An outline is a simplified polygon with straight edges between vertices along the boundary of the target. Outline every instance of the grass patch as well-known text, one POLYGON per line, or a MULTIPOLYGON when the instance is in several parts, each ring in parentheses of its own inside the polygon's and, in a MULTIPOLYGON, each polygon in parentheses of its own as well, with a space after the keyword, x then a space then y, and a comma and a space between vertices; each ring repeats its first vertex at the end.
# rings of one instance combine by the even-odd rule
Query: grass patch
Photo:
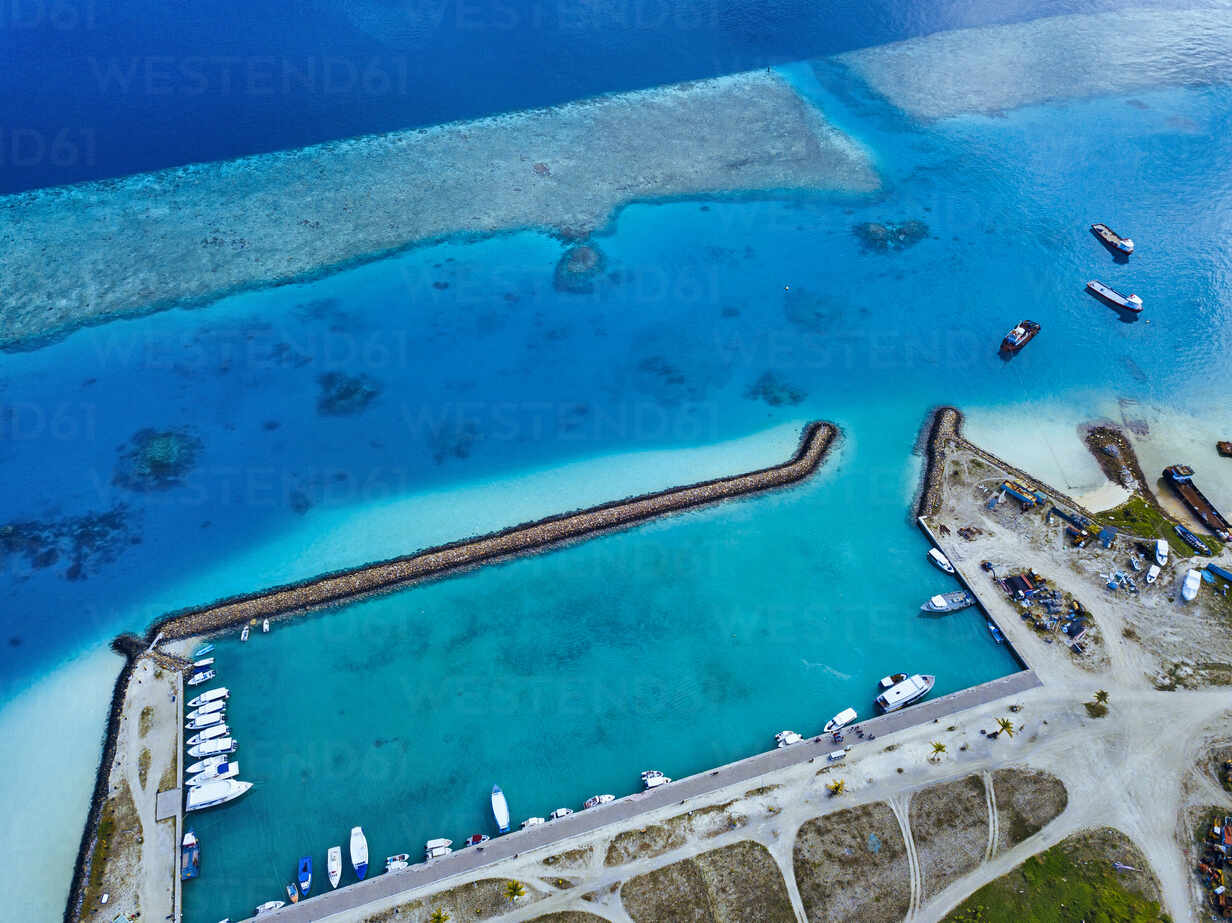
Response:
POLYGON ((946 923, 995 923, 1012 920, 1016 923, 1047 923, 1082 920, 1091 923, 1158 923, 1169 920, 1158 903, 1158 885, 1149 873, 1117 873, 1112 864, 1114 859, 1145 869, 1145 861, 1129 840, 1117 831, 1101 830, 1071 837, 1056 846, 1029 859, 1009 873, 975 892, 945 919, 946 923))
MULTIPOLYGON (((1146 538, 1165 538, 1174 554, 1184 557, 1192 557, 1196 554, 1175 532, 1174 527, 1177 523, 1140 495, 1136 494, 1122 505, 1097 515, 1096 522, 1146 538)), ((1222 544, 1212 536, 1196 532, 1202 540, 1217 556, 1222 550, 1222 544)))
POLYGON ((139 738, 145 738, 151 730, 154 716, 154 708, 150 704, 142 708, 139 718, 139 738))
POLYGON ((143 790, 147 787, 147 782, 152 760, 151 751, 147 748, 143 748, 138 759, 138 773, 140 785, 143 790))
POLYGON ((1088 715, 1093 718, 1101 718, 1107 715, 1108 711, 1107 705, 1097 702, 1089 701, 1083 703, 1088 715))

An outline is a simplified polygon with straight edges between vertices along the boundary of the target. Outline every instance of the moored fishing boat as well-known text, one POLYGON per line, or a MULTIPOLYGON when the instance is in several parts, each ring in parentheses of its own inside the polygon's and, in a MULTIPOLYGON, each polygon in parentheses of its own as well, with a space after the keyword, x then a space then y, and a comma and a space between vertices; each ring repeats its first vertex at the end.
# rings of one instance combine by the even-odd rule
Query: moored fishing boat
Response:
POLYGON ((185 768, 185 774, 189 776, 212 770, 222 764, 228 762, 227 755, 220 755, 197 761, 185 768))
POLYGON ((285 906, 287 902, 280 900, 268 901, 257 906, 255 910, 255 915, 258 916, 264 915, 272 912, 285 906))
POLYGON ((666 776, 659 772, 657 775, 647 776, 643 776, 643 789, 648 791, 673 782, 672 778, 666 776))
POLYGON ((268 633, 270 629, 270 622, 269 618, 264 618, 262 625, 262 633, 268 633))
POLYGON ((1201 555, 1208 556, 1212 555, 1211 549, 1196 535, 1185 527, 1180 525, 1175 525, 1174 530, 1179 537, 1195 551, 1201 555))
POLYGON ((368 866, 368 845, 361 826, 352 827, 350 838, 350 856, 353 867, 359 881, 364 879, 368 866))
POLYGON ((297 880, 301 893, 306 896, 309 892, 311 887, 312 871, 312 861, 311 857, 305 856, 299 860, 297 875, 297 880))
POLYGON ((194 831, 189 829, 182 839, 181 852, 180 875, 181 880, 189 880, 198 877, 199 873, 200 857, 199 843, 194 831))
POLYGON ((803 736, 793 730, 784 730, 777 733, 775 736, 776 743, 778 748, 784 748, 800 742, 803 736))
POLYGON ((931 548, 928 552, 928 558, 930 562, 939 569, 946 573, 951 575, 955 573, 954 567, 945 555, 938 548, 931 548))
POLYGON ((1086 286, 1087 291, 1105 303, 1113 307, 1139 314, 1143 309, 1143 303, 1141 298, 1135 294, 1126 295, 1097 280, 1089 280, 1086 286))
POLYGON ((510 828, 510 815, 506 798, 499 785, 494 785, 491 794, 491 807, 499 833, 507 833, 510 828))
POLYGON ((884 712, 894 711, 918 701, 928 694, 936 683, 934 675, 915 674, 900 682, 876 697, 875 701, 878 707, 884 712))
POLYGON ((990 620, 987 623, 987 627, 993 639, 997 644, 1001 644, 1005 643, 1005 638, 998 626, 990 620))
POLYGON ((189 788, 186 799, 185 812, 205 809, 227 803, 240 797, 252 788, 253 783, 235 780, 224 780, 205 783, 200 786, 189 788))
POLYGON ((388 857, 387 856, 385 868, 387 873, 404 870, 409 867, 409 854, 403 853, 388 857))
POLYGON ((546 822, 544 818, 540 817, 532 817, 523 821, 520 826, 521 829, 526 829, 530 827, 542 825, 546 822))
POLYGON ((185 723, 185 728, 191 730, 200 730, 223 723, 225 716, 222 712, 213 712, 196 716, 185 723))
POLYGON ((214 739, 203 740, 188 749, 188 755, 195 759, 217 755, 235 753, 238 744, 230 737, 219 737, 214 739))
POLYGON ((936 595, 930 598, 926 603, 921 606, 921 612, 935 614, 942 614, 961 610, 975 604, 975 598, 969 591, 961 590, 936 595))
POLYGON ((1117 256, 1129 257, 1134 251, 1134 244, 1133 239, 1122 237, 1106 225, 1102 223, 1096 223, 1089 226, 1092 234, 1103 244, 1117 256))
POLYGON ((187 685, 194 686, 208 681, 214 678, 216 674, 213 669, 209 669, 193 674, 187 681, 187 685))
POLYGON ((226 707, 226 700, 220 699, 215 701, 206 703, 189 712, 185 717, 189 720, 206 715, 222 712, 226 707))
POLYGON ((202 669, 210 667, 215 663, 215 658, 211 656, 203 658, 194 661, 192 665, 194 669, 202 669))
POLYGON ((216 739, 229 736, 229 727, 225 724, 218 724, 207 728, 199 733, 192 736, 186 742, 186 746, 191 747, 216 739))
POLYGON ((907 679, 908 674, 904 673, 895 673, 882 678, 879 682, 879 688, 886 690, 907 679))
POLYGON ((1030 320, 1023 320, 1006 334, 1001 343, 1000 352, 1008 354, 1014 354, 1018 352, 1040 332, 1042 326, 1038 323, 1030 320))
POLYGON ((229 698, 229 689, 226 687, 218 687, 202 693, 187 702, 186 704, 188 708, 196 708, 211 702, 229 698))
POLYGON ((284 886, 288 899, 292 905, 298 902, 300 895, 294 883, 288 883, 284 886))
POLYGON ((450 845, 451 841, 445 840, 443 841, 428 841, 431 843, 436 842, 440 842, 444 844, 435 846, 429 845, 425 847, 425 861, 429 861, 450 855, 453 851, 450 845))
POLYGON ((855 709, 850 707, 841 711, 828 721, 823 729, 824 733, 834 733, 857 719, 858 715, 855 709))
POLYGON ((237 761, 224 762, 213 768, 201 772, 186 779, 185 786, 196 787, 212 782, 236 778, 239 772, 239 765, 237 761))
POLYGON ((615 796, 611 794, 600 794, 587 799, 583 805, 584 810, 610 803, 615 800, 615 796))
POLYGON ((327 852, 327 876, 332 888, 337 888, 339 884, 342 870, 342 854, 340 846, 335 845, 330 847, 327 852))
POLYGON ((249 639, 250 627, 246 624, 242 629, 240 638, 241 642, 245 642, 249 639))
POLYGON ((488 835, 476 833, 469 836, 464 842, 463 846, 476 846, 488 842, 490 838, 488 835))
POLYGON ((571 815, 575 812, 571 808, 563 807, 552 811, 549 816, 549 821, 558 820, 571 815))

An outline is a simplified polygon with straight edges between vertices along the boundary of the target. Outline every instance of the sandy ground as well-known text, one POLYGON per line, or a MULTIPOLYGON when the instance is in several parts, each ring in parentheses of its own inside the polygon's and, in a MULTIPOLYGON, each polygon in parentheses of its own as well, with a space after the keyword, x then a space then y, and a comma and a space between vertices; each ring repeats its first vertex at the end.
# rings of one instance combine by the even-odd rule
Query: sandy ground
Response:
POLYGON ((180 748, 179 707, 176 701, 178 675, 143 657, 134 671, 128 687, 110 780, 110 803, 115 812, 116 829, 104 867, 97 899, 104 893, 111 895, 106 906, 91 898, 83 909, 81 919, 110 923, 119 914, 140 913, 140 920, 162 920, 172 913, 179 858, 175 820, 155 821, 157 793, 161 787, 174 787, 180 748))

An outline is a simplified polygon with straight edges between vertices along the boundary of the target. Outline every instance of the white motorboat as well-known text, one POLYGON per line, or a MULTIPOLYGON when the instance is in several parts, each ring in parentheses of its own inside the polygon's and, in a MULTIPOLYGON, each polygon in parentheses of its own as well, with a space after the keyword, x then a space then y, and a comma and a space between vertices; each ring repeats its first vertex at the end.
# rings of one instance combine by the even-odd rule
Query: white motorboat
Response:
POLYGON ((425 844, 425 850, 426 852, 441 848, 452 846, 452 840, 445 838, 437 838, 429 840, 425 844))
POLYGON ((368 845, 361 826, 352 827, 350 838, 350 856, 353 867, 358 879, 364 880, 368 866, 368 845))
POLYGON ((1163 539, 1157 539, 1155 546, 1154 556, 1156 564, 1161 568, 1168 565, 1169 545, 1167 541, 1163 539))
POLYGON ((223 723, 225 715, 219 712, 214 712, 195 717, 189 720, 185 725, 186 729, 191 730, 199 730, 207 728, 211 726, 223 723))
POLYGON ((928 559, 937 567, 944 572, 950 574, 954 574, 955 570, 953 566, 942 552, 935 548, 931 548, 928 553, 928 559))
POLYGON ((436 848, 425 850, 425 861, 429 861, 450 855, 453 851, 451 847, 447 846, 441 846, 436 848))
POLYGON ((1144 581, 1149 585, 1154 583, 1158 578, 1161 572, 1160 566, 1152 564, 1148 570, 1144 581))
POLYGON ((215 658, 211 656, 194 661, 192 665, 194 669, 202 669, 210 667, 215 663, 215 658))
POLYGON ((931 675, 914 674, 876 697, 876 704, 885 712, 895 711, 925 697, 935 684, 935 677, 931 675))
POLYGON ((253 783, 231 779, 208 782, 199 786, 189 788, 187 795, 185 807, 186 812, 200 810, 226 803, 240 797, 252 788, 253 783))
POLYGON ((603 794, 594 796, 585 801, 583 807, 586 809, 609 803, 615 800, 615 796, 611 794, 603 794))
POLYGON ((208 702, 189 712, 186 717, 188 721, 204 715, 222 712, 227 706, 227 701, 221 699, 212 702, 208 702))
POLYGON ((220 755, 200 760, 192 764, 185 769, 185 773, 189 776, 204 772, 210 771, 222 764, 228 762, 227 755, 220 755))
POLYGON ((784 730, 776 733, 775 738, 778 748, 783 748, 800 742, 803 738, 799 733, 791 730, 784 730))
POLYGON ((262 633, 268 633, 270 629, 270 622, 269 618, 264 618, 262 625, 262 633))
POLYGON ((327 852, 327 876, 332 888, 337 888, 339 884, 342 870, 342 855, 340 846, 335 845, 330 847, 327 852))
POLYGON ((565 807, 564 807, 553 810, 549 816, 549 820, 557 820, 571 815, 574 813, 572 809, 565 807))
POLYGON ((908 678, 908 674, 904 673, 895 673, 882 678, 879 682, 879 688, 886 690, 908 678))
POLYGON ((197 708, 208 703, 229 698, 229 689, 226 687, 217 687, 197 695, 186 703, 188 708, 197 708))
POLYGON ((255 912, 255 916, 260 916, 277 910, 285 906, 287 902, 280 900, 268 901, 257 906, 255 912))
POLYGON ((409 867, 409 854, 405 853, 387 857, 386 861, 386 872, 400 871, 409 867))
POLYGON ((197 787, 212 782, 236 778, 239 772, 239 765, 237 761, 222 763, 211 769, 195 774, 187 779, 185 784, 190 787, 197 787))
POLYGON ((1090 280, 1087 284, 1087 290, 1108 305, 1135 313, 1141 312, 1143 308, 1143 300, 1135 294, 1127 295, 1112 288, 1099 280, 1090 280))
POLYGON ((1197 569, 1189 569, 1186 574, 1182 583, 1181 594, 1183 600, 1188 602, 1195 599, 1201 584, 1201 571, 1197 569))
POLYGON ((188 755, 196 759, 217 755, 234 753, 237 748, 236 742, 231 737, 221 737, 202 741, 188 750, 188 755))
POLYGON ((240 638, 241 642, 245 642, 249 639, 250 629, 249 625, 245 625, 242 630, 240 638))
POLYGON ((521 823, 521 829, 526 829, 530 827, 541 825, 545 823, 545 819, 541 817, 531 817, 521 823))
POLYGON ((194 686, 208 681, 216 677, 216 672, 212 669, 208 669, 194 674, 187 680, 187 685, 194 686))
POLYGON ((218 738, 229 736, 229 727, 225 724, 218 724, 207 728, 199 733, 192 736, 186 742, 186 746, 191 747, 218 738))
POLYGON ((510 830, 510 815, 507 801, 504 794, 498 785, 494 785, 491 794, 491 805, 495 821, 501 834, 510 830))
POLYGON ((643 782, 650 778, 659 777, 664 775, 660 770, 646 770, 641 772, 640 777, 643 782))
POLYGON ((827 722, 823 729, 824 733, 831 734, 849 724, 858 717, 856 710, 850 707, 837 714, 827 722))
POLYGON ((662 774, 648 777, 643 779, 644 790, 651 790, 667 784, 671 783, 672 779, 662 774))

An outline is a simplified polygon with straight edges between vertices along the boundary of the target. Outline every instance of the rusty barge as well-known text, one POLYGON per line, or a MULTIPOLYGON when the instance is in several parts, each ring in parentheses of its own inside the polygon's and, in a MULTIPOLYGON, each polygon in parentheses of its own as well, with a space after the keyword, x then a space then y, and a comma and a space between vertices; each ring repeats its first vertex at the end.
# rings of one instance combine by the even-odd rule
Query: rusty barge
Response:
POLYGON ((1186 465, 1173 465, 1164 469, 1163 477, 1176 495, 1205 527, 1223 542, 1232 541, 1232 527, 1225 518, 1199 489, 1193 481, 1193 469, 1186 465))

